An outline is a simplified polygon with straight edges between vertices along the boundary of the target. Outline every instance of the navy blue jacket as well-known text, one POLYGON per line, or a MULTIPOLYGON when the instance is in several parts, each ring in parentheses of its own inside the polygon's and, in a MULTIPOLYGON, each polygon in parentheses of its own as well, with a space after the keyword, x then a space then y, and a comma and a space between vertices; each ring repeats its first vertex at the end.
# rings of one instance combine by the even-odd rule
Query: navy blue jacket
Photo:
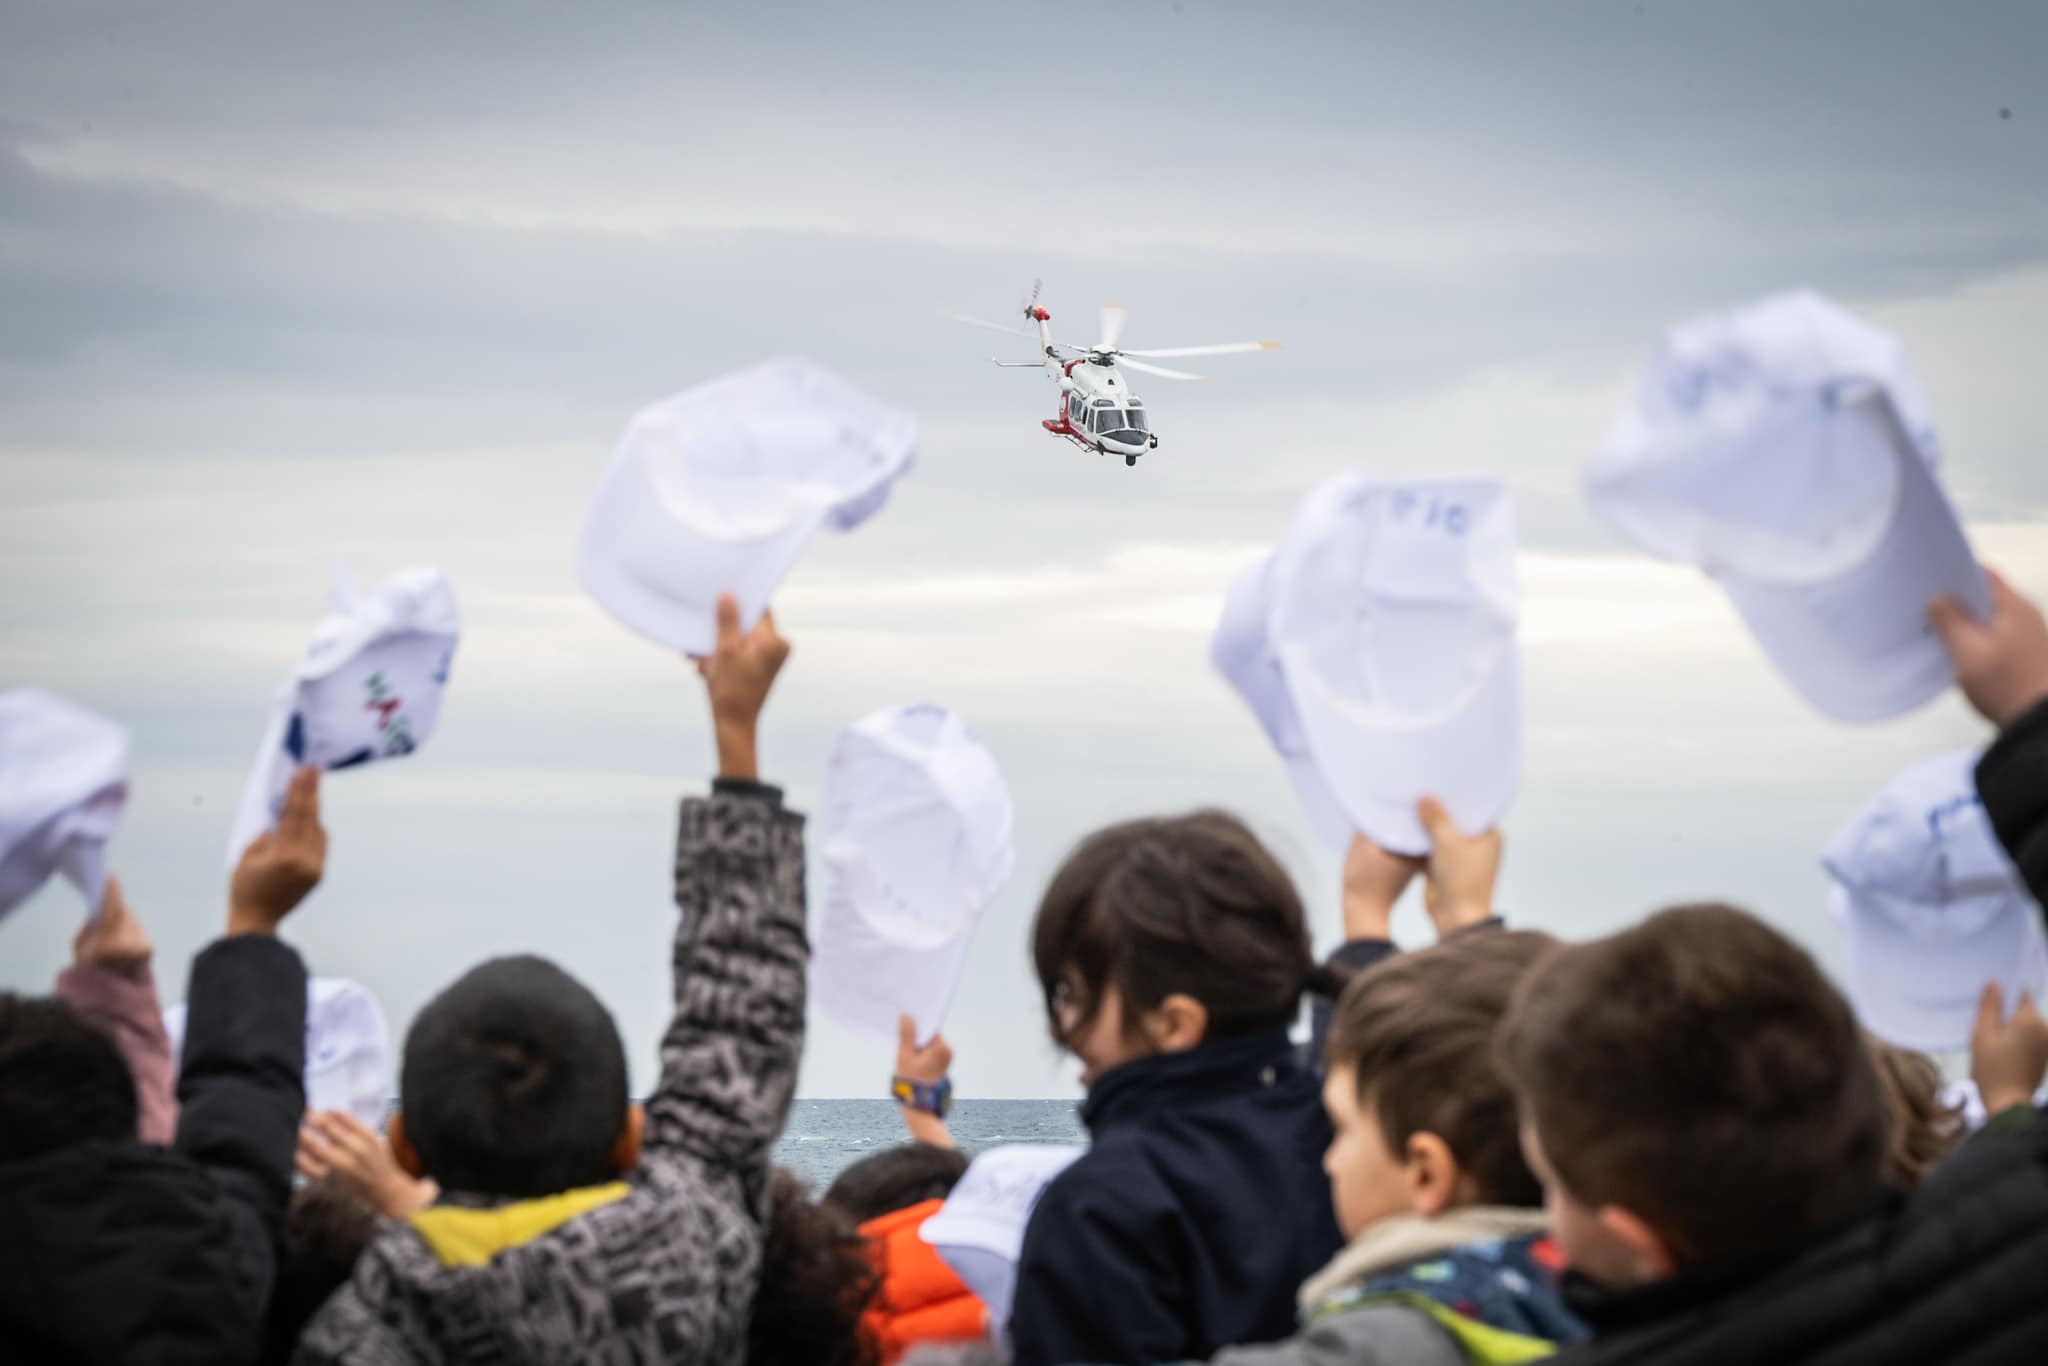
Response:
POLYGON ((1224 1346, 1281 1339, 1296 1330, 1296 1292, 1342 1245, 1320 1160, 1331 1138, 1316 1073, 1303 1065, 1283 1030, 1144 1059, 1111 1070, 1095 1083, 1082 1109, 1093 1147, 1048 1187, 1032 1216, 1022 1248, 1012 1319, 1016 1366, 1059 1366, 1063 1363, 1151 1363, 1209 1356, 1224 1346))

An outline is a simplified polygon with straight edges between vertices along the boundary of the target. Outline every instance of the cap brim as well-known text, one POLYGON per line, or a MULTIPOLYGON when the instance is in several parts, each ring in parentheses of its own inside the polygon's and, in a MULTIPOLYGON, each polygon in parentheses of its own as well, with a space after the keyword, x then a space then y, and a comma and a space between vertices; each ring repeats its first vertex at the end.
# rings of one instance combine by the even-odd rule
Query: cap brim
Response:
POLYGON ((1850 969, 1849 994, 1859 1017, 1872 1032, 1898 1046, 1926 1050, 1948 1050, 1968 1045, 1984 985, 1998 981, 2009 1007, 2020 995, 2037 996, 2048 984, 2048 951, 2037 911, 2022 896, 2011 897, 2011 911, 1991 918, 1978 933, 1940 941, 1909 932, 1885 910, 1837 883, 1831 888, 1831 908, 1847 925, 1850 969))
POLYGON ((1352 827, 1392 853, 1412 855, 1426 853, 1432 846, 1415 809, 1425 795, 1441 800, 1459 828, 1477 833, 1498 825, 1511 804, 1521 776, 1524 730, 1522 687, 1518 654, 1510 645, 1460 707, 1422 723, 1408 724, 1387 718, 1382 711, 1357 708, 1302 665, 1288 667, 1289 684, 1321 776, 1352 827))
POLYGON ((975 921, 970 919, 953 938, 932 947, 905 947, 880 935, 843 894, 828 889, 818 914, 809 974, 809 990, 820 1009, 843 1024, 884 1039, 896 1039, 900 1015, 912 1015, 919 1039, 928 1039, 940 1031, 957 990, 972 943, 975 921))
POLYGON ((1938 594, 1954 594, 1982 616, 1989 616, 1988 590, 1953 508, 1884 401, 1868 400, 1846 406, 1837 440, 1882 440, 1892 449, 1901 474, 1889 524, 1866 559, 1839 574, 1817 583, 1785 583, 1724 571, 1716 577, 1774 667, 1809 704, 1835 719, 1850 722, 1880 721, 1917 708, 1945 691, 1954 680, 1951 665, 1927 618, 1927 603, 1938 594))
POLYGON ((765 535, 735 539, 715 538, 681 524, 666 513, 659 494, 637 461, 620 461, 609 471, 579 535, 576 556, 578 577, 588 593, 625 626, 665 647, 690 655, 706 655, 714 648, 716 600, 730 592, 738 599, 743 630, 758 620, 828 510, 822 506, 795 508, 786 524, 765 535))

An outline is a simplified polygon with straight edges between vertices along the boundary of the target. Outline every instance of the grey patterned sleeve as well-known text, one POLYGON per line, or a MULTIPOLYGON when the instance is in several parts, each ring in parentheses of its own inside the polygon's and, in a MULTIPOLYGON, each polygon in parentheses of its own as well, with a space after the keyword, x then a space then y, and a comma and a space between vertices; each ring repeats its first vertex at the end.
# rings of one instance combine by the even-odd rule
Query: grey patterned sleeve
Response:
POLYGON ((675 896, 680 915, 674 943, 675 1014, 661 1044, 661 1081, 647 1108, 647 1149, 679 1151, 742 1178, 750 1188, 763 1191, 771 1147, 787 1118, 803 1041, 807 958, 803 817, 784 808, 773 789, 751 788, 682 801, 676 854, 675 896))

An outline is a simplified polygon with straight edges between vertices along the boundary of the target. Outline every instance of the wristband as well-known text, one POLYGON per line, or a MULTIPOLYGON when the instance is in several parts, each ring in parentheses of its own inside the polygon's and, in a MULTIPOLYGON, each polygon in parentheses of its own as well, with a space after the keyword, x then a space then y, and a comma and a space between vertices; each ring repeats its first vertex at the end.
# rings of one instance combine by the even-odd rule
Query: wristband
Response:
POLYGON ((942 1078, 938 1083, 928 1083, 897 1075, 892 1081, 889 1095, 906 1108, 929 1113, 943 1120, 949 1112, 952 1096, 952 1085, 949 1078, 942 1078))

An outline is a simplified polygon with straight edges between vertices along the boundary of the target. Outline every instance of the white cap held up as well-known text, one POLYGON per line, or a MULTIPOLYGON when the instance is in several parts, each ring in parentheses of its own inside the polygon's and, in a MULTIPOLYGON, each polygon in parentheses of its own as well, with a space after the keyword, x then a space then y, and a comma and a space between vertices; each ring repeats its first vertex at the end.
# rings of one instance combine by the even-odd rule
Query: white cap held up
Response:
POLYGON ((1938 450, 1927 405, 1899 342, 1816 294, 1785 294, 1675 327, 1650 363, 1633 406, 1619 418, 1584 478, 1589 503, 1616 531, 1655 555, 1696 565, 1716 578, 1777 670, 1808 703, 1838 720, 1876 722, 1930 701, 1953 681, 1951 666, 1926 620, 1929 600, 1951 593, 1980 616, 1989 616, 1988 587, 1935 473, 1938 450))
POLYGON ((410 754, 427 741, 438 719, 460 630, 454 593, 439 569, 424 566, 394 574, 369 595, 358 597, 339 583, 328 614, 317 626, 308 649, 276 700, 236 814, 226 858, 231 870, 252 841, 275 824, 294 768, 310 764, 331 771, 410 754))
POLYGON ((709 381, 644 408, 629 422, 584 522, 576 552, 578 574, 587 591, 620 622, 658 643, 694 656, 710 652, 713 609, 722 592, 737 596, 743 630, 752 628, 820 523, 845 531, 874 515, 913 460, 917 425, 911 412, 880 401, 806 358, 785 357, 709 381))
POLYGON ((1967 1045, 1984 985, 1997 981, 2008 1003, 2048 987, 2048 944, 2044 944, 2040 913, 1994 833, 1973 785, 1974 751, 1949 751, 1924 760, 1896 776, 1828 843, 1821 860, 1832 880, 1830 909, 1847 931, 1850 954, 1849 995, 1867 1028, 1904 1048, 1941 1050, 1967 1045))
POLYGON ((1392 853, 1420 854, 1432 847, 1416 808, 1425 795, 1436 796, 1463 830, 1484 831, 1501 821, 1519 785, 1524 722, 1518 638, 1517 543, 1513 503, 1500 483, 1484 479, 1391 482, 1347 473, 1312 491, 1275 554, 1269 622, 1270 640, 1317 769, 1355 828, 1392 853))
POLYGON ((810 985, 821 1007, 837 1019, 882 1037, 895 1038, 901 1015, 912 1015, 921 1040, 937 1033, 950 1006, 981 911, 1011 873, 1014 862, 1012 800, 994 758, 953 711, 933 703, 877 711, 841 733, 829 761, 818 820, 827 881, 815 933, 810 985))
POLYGON ((54 873, 61 871, 84 894, 91 916, 99 911, 105 883, 105 846, 119 824, 128 791, 129 736, 122 726, 59 697, 32 688, 0 692, 0 917, 26 900, 54 873))

